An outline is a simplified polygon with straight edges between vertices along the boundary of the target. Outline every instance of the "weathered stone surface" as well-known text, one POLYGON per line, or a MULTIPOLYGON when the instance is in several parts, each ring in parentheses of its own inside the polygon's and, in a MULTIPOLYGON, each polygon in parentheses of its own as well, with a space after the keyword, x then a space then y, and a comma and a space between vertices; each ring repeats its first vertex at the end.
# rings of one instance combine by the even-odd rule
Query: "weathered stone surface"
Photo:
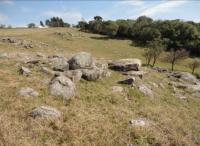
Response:
POLYGON ((122 93, 123 91, 123 87, 119 86, 113 86, 112 88, 112 92, 115 93, 122 93))
POLYGON ((153 98, 153 94, 151 89, 150 89, 146 86, 142 84, 142 85, 139 86, 139 90, 146 96, 151 97, 149 98, 153 98))
POLYGON ((89 81, 93 81, 97 80, 101 78, 101 74, 100 70, 96 69, 83 69, 82 72, 82 78, 89 81))
POLYGON ((35 97, 39 96, 39 93, 33 89, 29 87, 24 87, 20 89, 19 92, 20 95, 26 97, 35 97))
POLYGON ((31 111, 30 116, 34 117, 32 118, 40 117, 53 118, 57 118, 61 117, 61 113, 56 109, 48 106, 41 106, 36 108, 35 108, 31 111))
POLYGON ((122 73, 125 75, 131 76, 138 77, 142 79, 145 73, 146 74, 148 72, 140 71, 130 71, 122 73))
POLYGON ((120 84, 125 84, 132 85, 135 81, 135 77, 128 77, 125 79, 117 82, 120 84))
POLYGON ((200 91, 198 91, 192 94, 192 95, 196 97, 199 97, 200 99, 200 91))
POLYGON ((9 57, 8 53, 4 52, 1 52, 0 55, 0 59, 4 59, 9 58, 9 57))
POLYGON ((41 67, 41 72, 42 72, 49 75, 55 75, 56 73, 56 72, 46 67, 41 67))
POLYGON ((69 78, 74 82, 80 81, 82 76, 82 71, 80 70, 68 70, 70 71, 66 71, 62 74, 65 76, 69 78))
POLYGON ((53 68, 54 71, 58 71, 63 72, 69 70, 69 64, 66 62, 62 62, 64 63, 56 64, 53 68))
POLYGON ((64 100, 66 100, 70 99, 75 96, 75 85, 70 79, 63 75, 59 75, 61 76, 57 76, 53 77, 49 85, 49 88, 50 94, 58 98, 60 98, 64 100))
POLYGON ((152 69, 160 73, 164 73, 168 72, 168 69, 160 67, 153 67, 152 69))
POLYGON ((188 72, 173 72, 169 74, 168 73, 168 77, 171 77, 179 79, 188 83, 196 84, 200 83, 199 81, 195 76, 188 72))
POLYGON ((19 74, 25 76, 29 76, 31 72, 28 68, 22 66, 19 70, 19 74))
POLYGON ((76 54, 68 61, 69 65, 69 68, 72 69, 81 69, 92 68, 93 64, 93 60, 91 54, 86 52, 81 52, 76 54))
POLYGON ((132 58, 130 59, 122 59, 111 62, 108 64, 109 68, 113 70, 120 71, 126 71, 124 72, 133 70, 135 71, 139 71, 139 69, 141 65, 141 60, 139 59, 132 58))
POLYGON ((150 125, 150 121, 149 121, 146 119, 139 118, 141 119, 136 119, 130 120, 130 124, 134 126, 145 127, 150 125))

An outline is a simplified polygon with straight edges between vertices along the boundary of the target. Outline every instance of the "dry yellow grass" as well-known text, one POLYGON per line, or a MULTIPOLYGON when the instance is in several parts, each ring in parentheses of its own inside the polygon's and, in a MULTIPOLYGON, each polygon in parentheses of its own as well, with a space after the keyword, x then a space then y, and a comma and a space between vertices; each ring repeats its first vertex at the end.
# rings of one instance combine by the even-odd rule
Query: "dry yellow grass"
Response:
MULTIPOLYGON (((148 83, 153 82, 158 84, 161 82, 165 85, 165 89, 155 88, 155 97, 153 100, 142 95, 136 87, 132 88, 124 85, 125 93, 119 95, 111 92, 111 87, 118 84, 116 82, 124 77, 120 73, 113 72, 111 76, 99 81, 93 82, 82 81, 76 84, 77 91, 76 96, 73 100, 66 102, 54 99, 48 92, 47 85, 44 85, 43 80, 51 78, 38 71, 37 67, 31 68, 32 73, 30 77, 25 77, 18 75, 17 71, 18 61, 10 59, 0 59, 0 140, 0 145, 12 146, 39 146, 43 145, 50 146, 59 145, 68 146, 124 146, 127 144, 133 144, 139 146, 146 146, 150 145, 157 146, 195 146, 200 145, 200 98, 190 97, 186 100, 181 100, 171 95, 171 90, 167 85, 167 80, 162 80, 167 77, 163 74, 151 72, 145 76, 142 82, 148 83), (41 105, 46 105, 54 107, 61 111, 62 115, 60 119, 53 120, 35 119, 27 116, 31 109, 41 105), (25 98, 18 95, 17 92, 19 88, 25 86, 32 87, 40 93, 39 98, 25 98), (154 124, 146 128, 136 127, 132 126, 129 121, 136 118, 145 118, 151 120, 154 124)), ((113 59, 135 57, 143 59, 141 55, 142 49, 131 46, 131 40, 118 40, 112 39, 106 40, 97 38, 103 36, 85 33, 72 29, 64 29, 56 28, 54 29, 4 29, 0 30, 1 35, 8 36, 13 36, 43 42, 50 44, 53 48, 43 49, 35 48, 31 49, 17 48, 11 45, 0 43, 0 52, 17 53, 22 52, 34 54, 40 52, 49 55, 55 54, 69 56, 76 52, 85 51, 92 53, 95 57, 100 58, 113 59), (54 35, 54 32, 72 32, 75 36, 70 40, 66 40, 54 35)), ((188 59, 176 66, 176 69, 183 70, 188 70, 186 66, 188 59)), ((168 64, 159 61, 157 64, 168 68, 168 64)))

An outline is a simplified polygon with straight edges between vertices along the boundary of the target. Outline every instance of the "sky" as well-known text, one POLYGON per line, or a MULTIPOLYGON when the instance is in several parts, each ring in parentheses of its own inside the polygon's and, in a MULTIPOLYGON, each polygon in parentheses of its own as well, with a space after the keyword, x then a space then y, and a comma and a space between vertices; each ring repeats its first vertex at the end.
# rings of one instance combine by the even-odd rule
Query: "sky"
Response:
POLYGON ((200 0, 0 0, 0 24, 3 24, 15 26, 26 26, 27 24, 32 22, 39 25, 40 20, 44 21, 49 18, 55 16, 61 17, 66 22, 73 24, 77 24, 78 21, 83 20, 90 21, 94 16, 99 15, 105 20, 128 19, 135 19, 140 16, 147 16, 157 20, 160 19, 183 19, 181 20, 200 22, 200 0))

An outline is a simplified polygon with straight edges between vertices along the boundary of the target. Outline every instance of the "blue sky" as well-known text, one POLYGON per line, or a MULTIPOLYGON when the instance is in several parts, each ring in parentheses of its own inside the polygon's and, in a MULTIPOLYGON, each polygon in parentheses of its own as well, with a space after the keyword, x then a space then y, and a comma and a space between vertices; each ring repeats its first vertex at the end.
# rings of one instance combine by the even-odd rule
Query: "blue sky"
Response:
POLYGON ((79 21, 83 19, 88 21, 92 19, 96 15, 101 15, 105 20, 112 19, 110 20, 123 19, 135 19, 140 16, 145 15, 151 17, 155 19, 175 19, 192 20, 196 22, 200 22, 200 1, 196 0, 192 1, 193 0, 106 0, 59 0, 0 0, 0 24, 9 24, 13 26, 24 26, 31 22, 38 24, 40 20, 45 20, 53 16, 58 16, 63 18, 67 22, 75 24, 79 21))

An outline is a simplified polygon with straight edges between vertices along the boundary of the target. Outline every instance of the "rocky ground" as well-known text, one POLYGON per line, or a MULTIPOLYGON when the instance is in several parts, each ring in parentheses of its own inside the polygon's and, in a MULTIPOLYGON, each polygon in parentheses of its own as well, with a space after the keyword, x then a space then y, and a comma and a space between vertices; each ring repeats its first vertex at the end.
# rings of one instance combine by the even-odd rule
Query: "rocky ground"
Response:
MULTIPOLYGON (((69 55, 69 56, 53 54, 49 55, 45 53, 37 52, 7 51, 4 49, 0 54, 0 60, 1 64, 0 69, 0 94, 1 98, 0 107, 0 121, 3 125, 0 129, 0 144, 3 145, 123 145, 127 146, 144 145, 200 145, 199 134, 199 116, 200 80, 188 72, 180 71, 171 72, 167 68, 157 67, 151 68, 143 66, 141 59, 135 58, 108 59, 95 57, 89 52, 84 52, 80 51, 69 55)), ((1 37, 0 41, 1 43, 25 49, 49 49, 51 45, 35 41, 29 41, 12 37, 1 37)), ((55 31, 54 35, 64 35, 55 31)), ((72 38, 71 33, 67 33, 72 38)))

